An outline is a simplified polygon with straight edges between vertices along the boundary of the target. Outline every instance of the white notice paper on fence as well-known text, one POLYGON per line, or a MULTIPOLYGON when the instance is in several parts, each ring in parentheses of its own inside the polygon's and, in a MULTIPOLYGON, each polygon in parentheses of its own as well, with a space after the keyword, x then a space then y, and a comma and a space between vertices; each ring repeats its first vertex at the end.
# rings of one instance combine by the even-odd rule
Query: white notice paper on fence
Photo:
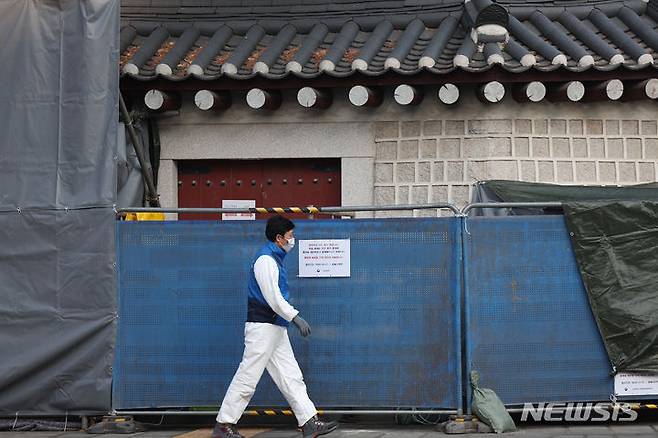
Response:
POLYGON ((299 240, 299 277, 350 277, 350 239, 330 239, 328 240, 299 240))
POLYGON ((614 383, 614 391, 616 396, 637 395, 658 395, 658 376, 653 375, 622 373, 615 374, 614 383))
MULTIPOLYGON (((256 206, 256 200, 222 200, 222 208, 252 208, 256 206)), ((255 214, 251 213, 222 213, 222 220, 255 220, 255 214)))

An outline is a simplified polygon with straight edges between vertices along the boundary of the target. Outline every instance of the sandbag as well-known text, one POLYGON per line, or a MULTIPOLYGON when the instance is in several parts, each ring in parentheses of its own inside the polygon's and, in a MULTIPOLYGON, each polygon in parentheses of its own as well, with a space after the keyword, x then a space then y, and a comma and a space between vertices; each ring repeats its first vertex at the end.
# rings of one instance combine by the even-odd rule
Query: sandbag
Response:
POLYGON ((479 373, 476 371, 471 371, 472 401, 472 411, 480 420, 488 425, 497 433, 511 432, 516 430, 515 423, 507 411, 503 403, 492 389, 484 388, 479 388, 479 373))

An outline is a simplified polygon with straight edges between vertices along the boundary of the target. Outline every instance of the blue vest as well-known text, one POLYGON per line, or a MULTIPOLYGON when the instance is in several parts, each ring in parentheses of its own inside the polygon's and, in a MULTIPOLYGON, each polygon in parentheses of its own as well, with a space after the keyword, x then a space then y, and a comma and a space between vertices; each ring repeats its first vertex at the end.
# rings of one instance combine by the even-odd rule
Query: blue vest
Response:
POLYGON ((283 249, 279 247, 273 242, 269 242, 258 251, 252 262, 248 282, 248 309, 247 322, 269 323, 284 327, 288 327, 289 323, 283 318, 274 312, 265 299, 255 277, 254 270, 254 265, 257 259, 264 255, 272 257, 276 262, 278 266, 279 272, 278 286, 284 299, 288 302, 289 296, 289 291, 287 279, 287 273, 283 263, 286 253, 283 249))

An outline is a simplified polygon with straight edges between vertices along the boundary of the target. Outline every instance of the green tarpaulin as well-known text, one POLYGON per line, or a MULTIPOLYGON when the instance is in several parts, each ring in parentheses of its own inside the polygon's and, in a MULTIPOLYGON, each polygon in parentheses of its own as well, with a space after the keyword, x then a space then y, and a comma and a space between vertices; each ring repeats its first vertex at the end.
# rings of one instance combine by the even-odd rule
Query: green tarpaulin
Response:
POLYGON ((658 184, 654 183, 627 187, 600 187, 566 186, 508 181, 486 181, 483 185, 503 202, 564 202, 563 208, 573 247, 592 310, 612 364, 617 371, 658 374, 658 184))
POLYGON ((623 200, 627 201, 634 200, 642 201, 647 200, 658 200, 658 183, 652 183, 622 187, 614 186, 568 186, 562 185, 499 180, 493 180, 480 183, 494 193, 502 200, 506 202, 561 202, 607 200, 623 200))
POLYGON ((564 205, 565 216, 583 281, 586 287, 591 307, 611 361, 617 371, 658 374, 658 202, 648 201, 632 201, 600 202, 571 202, 564 205))

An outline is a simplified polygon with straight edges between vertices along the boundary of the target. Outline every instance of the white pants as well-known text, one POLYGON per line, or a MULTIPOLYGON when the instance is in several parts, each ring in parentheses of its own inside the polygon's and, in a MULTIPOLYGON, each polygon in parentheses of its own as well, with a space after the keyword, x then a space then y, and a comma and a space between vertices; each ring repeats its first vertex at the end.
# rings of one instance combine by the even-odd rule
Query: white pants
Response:
POLYGON ((241 417, 252 397, 265 368, 279 389, 283 394, 294 413, 300 427, 317 414, 316 408, 308 396, 302 373, 296 360, 291 346, 286 328, 271 324, 246 322, 245 327, 245 347, 243 357, 238 369, 226 393, 217 417, 218 422, 223 423, 236 424, 241 417))

